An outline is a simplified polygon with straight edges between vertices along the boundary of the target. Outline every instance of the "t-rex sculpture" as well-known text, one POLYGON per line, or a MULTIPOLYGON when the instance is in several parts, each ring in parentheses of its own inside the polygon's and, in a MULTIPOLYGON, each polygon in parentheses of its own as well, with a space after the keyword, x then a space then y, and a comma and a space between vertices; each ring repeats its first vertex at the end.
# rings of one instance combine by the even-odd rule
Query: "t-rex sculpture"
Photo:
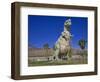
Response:
POLYGON ((72 36, 70 32, 71 20, 72 19, 69 19, 65 21, 64 24, 64 30, 61 34, 57 41, 56 42, 54 46, 54 51, 53 60, 58 60, 56 61, 63 60, 69 60, 71 57, 71 48, 70 41, 72 36))

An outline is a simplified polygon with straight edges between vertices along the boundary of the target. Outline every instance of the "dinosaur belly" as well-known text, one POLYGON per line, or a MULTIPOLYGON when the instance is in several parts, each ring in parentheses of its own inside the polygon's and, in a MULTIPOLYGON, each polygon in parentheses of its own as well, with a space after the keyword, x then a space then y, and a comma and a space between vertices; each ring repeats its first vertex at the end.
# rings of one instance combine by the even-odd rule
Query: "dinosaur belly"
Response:
POLYGON ((61 45, 60 50, 61 55, 62 54, 66 53, 67 49, 65 48, 68 48, 64 45, 61 45))
POLYGON ((69 44, 65 39, 62 39, 60 42, 60 52, 61 54, 65 54, 67 51, 69 44))

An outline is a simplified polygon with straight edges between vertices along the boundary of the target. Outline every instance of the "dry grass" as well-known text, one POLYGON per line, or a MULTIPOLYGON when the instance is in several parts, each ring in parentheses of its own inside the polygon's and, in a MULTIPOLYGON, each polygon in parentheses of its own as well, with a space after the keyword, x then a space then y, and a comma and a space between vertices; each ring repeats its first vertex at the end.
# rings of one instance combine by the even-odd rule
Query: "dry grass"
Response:
POLYGON ((85 55, 84 57, 82 56, 76 55, 78 56, 73 56, 73 58, 69 61, 65 60, 67 61, 64 60, 60 61, 39 61, 29 62, 29 66, 47 66, 50 65, 48 66, 61 65, 72 65, 83 64, 87 64, 88 62, 87 61, 87 57, 85 55))

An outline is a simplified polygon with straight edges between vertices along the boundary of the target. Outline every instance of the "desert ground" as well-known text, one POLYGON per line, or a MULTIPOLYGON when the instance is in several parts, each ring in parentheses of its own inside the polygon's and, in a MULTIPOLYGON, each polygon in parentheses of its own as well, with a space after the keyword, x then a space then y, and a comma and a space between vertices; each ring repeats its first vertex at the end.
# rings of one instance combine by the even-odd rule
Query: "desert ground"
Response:
POLYGON ((53 61, 49 60, 45 61, 47 60, 43 61, 44 60, 40 61, 31 61, 32 59, 31 60, 29 59, 33 57, 33 58, 37 57, 35 56, 40 57, 42 53, 42 56, 46 57, 51 55, 52 53, 52 49, 49 53, 49 55, 46 54, 46 50, 42 50, 40 51, 39 49, 35 49, 31 48, 33 49, 29 49, 28 58, 28 66, 46 66, 50 65, 48 66, 59 65, 74 65, 83 64, 87 64, 88 62, 87 58, 88 59, 87 51, 86 50, 83 54, 83 51, 82 54, 80 49, 73 49, 72 57, 71 57, 70 61, 65 60, 57 61, 53 61), (44 54, 45 54, 45 55, 44 56, 44 54))

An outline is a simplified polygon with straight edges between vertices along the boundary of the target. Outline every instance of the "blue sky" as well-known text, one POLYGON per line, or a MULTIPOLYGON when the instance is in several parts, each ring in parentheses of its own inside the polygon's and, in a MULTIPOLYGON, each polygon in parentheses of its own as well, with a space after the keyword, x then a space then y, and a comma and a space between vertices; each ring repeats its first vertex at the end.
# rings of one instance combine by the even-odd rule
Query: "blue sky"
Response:
POLYGON ((33 46, 37 47, 38 48, 42 48, 43 46, 43 44, 48 43, 51 48, 52 48, 55 43, 61 34, 62 30, 63 31, 65 19, 66 20, 70 18, 72 22, 71 29, 70 31, 73 36, 71 42, 71 46, 74 48, 79 48, 78 42, 80 39, 84 39, 87 40, 88 36, 87 37, 88 33, 88 20, 87 18, 79 17, 74 17, 58 16, 44 16, 32 15, 28 15, 28 45, 32 47, 33 46))

